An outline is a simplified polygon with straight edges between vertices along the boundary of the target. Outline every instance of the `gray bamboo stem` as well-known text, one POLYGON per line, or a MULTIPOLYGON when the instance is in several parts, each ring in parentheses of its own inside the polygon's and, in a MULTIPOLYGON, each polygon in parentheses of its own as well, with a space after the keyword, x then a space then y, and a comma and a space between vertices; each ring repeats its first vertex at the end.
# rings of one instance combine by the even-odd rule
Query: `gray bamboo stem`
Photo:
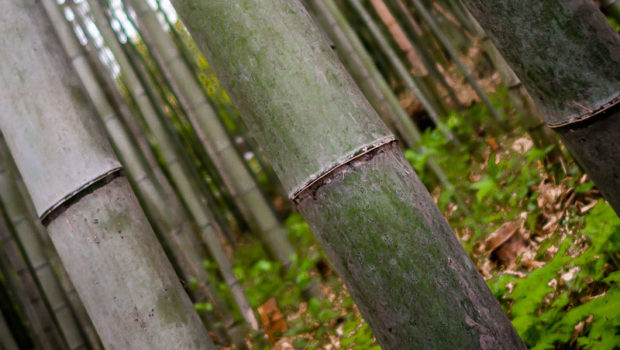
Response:
POLYGON ((347 72, 299 1, 264 0, 259 3, 252 0, 176 0, 174 4, 197 43, 205 53, 254 136, 270 159, 283 185, 305 218, 336 269, 383 349, 424 348, 484 348, 525 349, 519 337, 438 209, 395 143, 394 138, 347 72))
POLYGON ((563 143, 594 182, 615 211, 620 215, 620 68, 620 36, 590 0, 548 0, 543 3, 532 0, 491 0, 484 2, 465 0, 465 4, 486 32, 527 89, 541 111, 548 126, 558 133, 563 143))
POLYGON ((553 133, 545 124, 542 116, 519 79, 499 52, 486 33, 475 19, 471 16, 467 10, 464 10, 466 15, 470 18, 469 22, 474 31, 474 33, 480 41, 504 84, 508 90, 511 100, 515 105, 521 123, 531 137, 536 146, 542 149, 554 144, 555 148, 551 158, 555 158, 560 157, 559 146, 553 133))
POLYGON ((195 222, 216 263, 238 306, 244 319, 252 329, 258 330, 258 321, 242 288, 235 276, 230 262, 224 251, 221 241, 219 240, 220 230, 209 209, 199 194, 187 173, 174 141, 163 124, 156 110, 146 93, 145 89, 111 29, 104 23, 105 19, 101 9, 95 4, 90 7, 91 12, 107 46, 109 47, 120 67, 122 77, 140 110, 147 126, 156 139, 163 159, 170 175, 171 180, 195 222))
MULTIPOLYGON (((210 285, 207 272, 200 265, 205 257, 199 254, 199 247, 194 244, 193 233, 189 225, 183 225, 184 218, 178 215, 183 211, 175 197, 171 198, 165 194, 153 172, 154 168, 149 167, 145 158, 133 142, 135 138, 128 133, 100 85, 98 78, 88 63, 88 58, 84 56, 84 52, 68 24, 63 18, 59 7, 50 9, 49 16, 68 56, 73 58, 72 63, 81 80, 114 147, 136 189, 138 197, 142 198, 148 212, 156 218, 155 223, 159 228, 165 242, 173 253, 173 258, 180 267, 185 280, 195 277, 199 283, 195 294, 197 302, 211 302, 216 313, 220 318, 226 330, 234 326, 234 319, 217 293, 210 285)), ((212 329, 217 332, 217 328, 212 329)))
POLYGON ((199 86, 193 73, 186 64, 181 53, 168 33, 164 32, 160 23, 156 18, 156 14, 144 0, 129 0, 136 12, 139 24, 143 26, 142 34, 145 41, 154 48, 153 52, 178 99, 185 108, 187 115, 195 129, 203 146, 235 199, 236 203, 246 219, 261 235, 271 254, 286 267, 290 267, 291 263, 290 257, 296 252, 286 237, 286 231, 276 216, 242 159, 236 151, 226 132, 224 127, 199 86))
MULTIPOLYGON (((156 347, 198 349, 210 349, 214 347, 155 237, 126 179, 118 174, 120 167, 99 125, 92 118, 93 111, 79 85, 77 77, 69 68, 67 60, 40 3, 1 2, 0 9, 7 17, 1 22, 2 32, 17 32, 23 40, 1 37, 0 54, 4 63, 0 69, 0 81, 11 86, 10 93, 23 95, 21 99, 11 98, 3 90, 0 100, 0 125, 10 150, 33 200, 38 216, 46 222, 49 234, 94 323, 104 345, 111 348, 150 349, 156 347), (14 123, 14 116, 21 116, 23 123, 14 123), (29 75, 21 75, 26 69, 29 75)), ((58 6, 54 0, 43 2, 45 7, 58 6)))

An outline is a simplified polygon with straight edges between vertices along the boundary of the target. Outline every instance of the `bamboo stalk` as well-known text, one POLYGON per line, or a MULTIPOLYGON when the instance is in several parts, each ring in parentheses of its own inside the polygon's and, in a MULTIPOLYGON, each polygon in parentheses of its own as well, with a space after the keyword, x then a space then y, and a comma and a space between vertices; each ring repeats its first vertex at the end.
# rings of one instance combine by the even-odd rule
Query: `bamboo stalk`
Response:
MULTIPOLYGON (((245 218, 260 234, 270 253, 288 269, 291 264, 291 256, 295 254, 295 250, 286 237, 286 230, 279 221, 244 162, 236 151, 226 132, 224 127, 199 86, 194 75, 185 62, 181 53, 169 35, 165 33, 156 17, 156 13, 142 0, 132 0, 128 2, 133 6, 142 27, 142 34, 145 41, 154 48, 153 53, 179 100, 185 107, 187 115, 198 135, 201 142, 233 196, 245 218)), ((314 296, 320 295, 320 291, 315 287, 313 291, 314 296)))
POLYGON ((121 48, 110 28, 104 25, 101 10, 96 6, 90 6, 91 11, 105 41, 119 65, 124 82, 131 93, 142 114, 144 121, 158 142, 160 153, 167 168, 173 185, 177 190, 199 230, 202 238, 206 243, 223 277, 231 291, 245 321, 254 330, 258 330, 258 322, 241 286, 234 275, 231 265, 219 239, 221 229, 215 220, 206 204, 202 199, 193 182, 189 177, 180 155, 176 152, 178 148, 163 124, 156 110, 146 93, 145 89, 124 52, 121 48))
MULTIPOLYGON (((363 46, 360 40, 336 5, 332 0, 306 0, 305 2, 309 7, 334 43, 341 59, 365 95, 386 124, 390 124, 386 119, 392 121, 406 146, 421 151, 424 146, 420 143, 421 138, 419 129, 404 110, 378 70, 372 59, 363 46)), ((471 217, 468 207, 457 192, 445 173, 432 159, 428 159, 426 164, 445 189, 451 192, 453 197, 464 214, 471 217)))
MULTIPOLYGON (((160 12, 171 30, 171 35, 175 36, 179 48, 188 63, 192 67, 199 81, 203 92, 211 98, 214 108, 218 110, 218 114, 226 127, 228 134, 239 154, 247 154, 246 151, 250 151, 259 165, 259 169, 250 171, 255 180, 261 187, 267 198, 282 197, 286 196, 272 167, 266 159, 260 147, 249 137, 247 128, 240 119, 239 112, 231 102, 226 92, 217 81, 215 75, 208 65, 205 67, 202 63, 206 61, 185 27, 176 25, 169 18, 170 13, 160 8, 160 12), (202 81, 201 76, 215 80, 213 93, 202 81), (260 184, 259 175, 262 171, 266 178, 265 184, 260 184), (223 114, 233 122, 230 123, 223 122, 223 114)), ((278 214, 290 213, 291 209, 290 203, 286 201, 278 204, 278 214)))
POLYGON ((18 347, 12 334, 2 313, 0 313, 0 345, 3 350, 18 350, 18 347))
POLYGON ((592 2, 587 0, 564 1, 550 0, 543 3, 531 0, 525 1, 495 0, 482 3, 465 0, 465 4, 484 29, 530 93, 543 114, 546 124, 557 132, 566 147, 593 180, 616 213, 620 215, 620 69, 620 37, 592 2))
POLYGON ((443 69, 439 63, 434 59, 432 54, 422 41, 422 30, 407 8, 401 0, 396 0, 387 2, 388 8, 389 6, 403 27, 416 51, 420 53, 423 62, 432 78, 438 82, 446 90, 448 95, 458 110, 462 110, 464 109, 455 92, 452 86, 455 83, 447 81, 448 77, 442 73, 443 69))
MULTIPOLYGON (((508 90, 509 95, 517 110, 520 121, 530 136, 537 147, 543 149, 551 145, 556 146, 550 158, 555 159, 561 156, 558 143, 552 132, 545 124, 542 116, 519 79, 499 52, 486 33, 472 16, 469 22, 474 29, 474 34, 478 37, 491 60, 504 84, 508 90)), ((470 16, 469 12, 465 13, 470 16)))
POLYGON ((487 108, 491 116, 499 126, 506 130, 507 128, 499 113, 490 100, 488 96, 479 85, 460 58, 457 51, 441 31, 434 19, 420 0, 410 0, 410 1, 432 31, 434 36, 438 39, 443 47, 450 56, 453 61, 484 104, 487 108))
POLYGON ((259 3, 249 0, 180 0, 173 2, 196 41, 208 58, 257 140, 271 160, 283 185, 305 218, 336 269, 383 349, 424 348, 525 348, 509 321, 436 206, 395 143, 392 135, 352 80, 299 1, 264 0, 259 3))
MULTIPOLYGON (((137 191, 137 195, 143 200, 147 212, 156 218, 154 223, 159 226, 162 238, 173 254, 173 258, 180 267, 184 278, 188 280, 192 277, 197 277, 198 287, 195 296, 198 302, 211 302, 226 329, 234 327, 234 319, 225 307, 224 303, 210 285, 206 271, 195 264, 202 264, 204 257, 200 257, 196 246, 192 245, 193 241, 189 236, 193 235, 188 225, 182 225, 182 218, 175 215, 180 212, 182 208, 175 208, 180 204, 165 195, 152 170, 134 143, 132 138, 124 127, 114 108, 109 102, 105 92, 101 89, 98 78, 88 63, 88 58, 84 56, 83 50, 68 25, 63 19, 59 7, 49 8, 48 14, 68 56, 73 57, 72 64, 83 84, 99 116, 114 147, 137 191)), ((218 333, 217 327, 212 329, 218 333)), ((243 340, 236 339, 239 344, 243 340)))
POLYGON ((43 349, 56 349, 65 347, 49 312, 44 303, 43 298, 37 285, 36 284, 32 275, 28 269, 21 252, 11 233, 8 222, 4 218, 4 210, 0 216, 0 265, 3 275, 6 279, 8 285, 24 313, 33 336, 32 339, 37 347, 43 349))
POLYGON ((19 202, 23 205, 26 212, 25 220, 28 220, 33 227, 47 259, 48 259, 55 276, 58 280, 63 292, 71 306, 71 311, 77 322, 81 331, 88 342, 89 349, 102 349, 101 342, 83 305, 64 268, 57 255, 56 251, 52 245, 46 230, 37 218, 34 206, 31 199, 28 195, 26 188, 13 160, 8 151, 4 138, 0 133, 0 158, 3 158, 4 164, 4 168, 8 169, 9 176, 19 196, 19 202))
POLYGON ((54 254, 50 258, 50 263, 55 271, 65 295, 70 303, 76 319, 88 341, 89 348, 96 350, 102 350, 103 346, 91 320, 76 290, 54 249, 54 254))
MULTIPOLYGON (((0 52, 4 64, 0 68, 0 81, 12 85, 11 94, 20 94, 22 98, 9 98, 6 91, 0 100, 0 125, 9 147, 34 203, 38 215, 46 222, 49 234, 94 323, 104 345, 111 348, 173 348, 214 349, 213 345, 177 279, 125 178, 118 175, 119 165, 98 124, 91 117, 93 112, 81 90, 76 76, 69 69, 67 60, 40 5, 2 2, 0 8, 7 18, 1 22, 2 32, 18 32, 24 40, 0 39, 0 52), (22 123, 14 123, 13 116, 23 116, 22 123), (19 75, 27 69, 29 75, 19 75)), ((57 6, 54 0, 42 2, 46 7, 57 6)))
POLYGON ((53 319, 57 322, 62 335, 69 349, 85 348, 87 343, 79 326, 75 319, 70 305, 54 273, 37 234, 36 229, 30 219, 16 184, 8 175, 6 167, 8 163, 5 150, 0 150, 0 195, 4 210, 15 231, 15 237, 16 241, 24 253, 28 265, 33 272, 33 276, 44 294, 53 319))
MULTIPOLYGON (((4 318, 17 346, 26 349, 31 349, 35 348, 36 341, 33 341, 34 334, 26 317, 20 302, 15 296, 15 292, 9 289, 7 278, 3 273, 2 255, 4 254, 2 245, 0 242, 0 298, 3 302, 0 305, 0 312, 4 318)), ((0 227, 4 225, 1 223, 0 227)))
MULTIPOLYGON (((220 227, 226 228, 219 231, 218 235, 222 237, 221 242, 227 252, 232 252, 235 242, 230 231, 232 231, 234 226, 229 220, 222 220, 222 213, 217 209, 222 209, 214 199, 216 195, 212 187, 207 188, 205 181, 193 162, 188 150, 183 144, 180 134, 173 124, 172 119, 175 113, 182 113, 174 103, 170 103, 169 99, 174 97, 167 86, 161 87, 167 83, 154 76, 152 69, 148 66, 147 59, 137 46, 138 45, 120 45, 131 67, 145 90, 145 94, 151 102, 159 119, 159 125, 168 135, 171 141, 170 145, 174 146, 173 152, 177 155, 184 168, 187 176, 209 209, 211 214, 220 227), (171 112, 166 110, 166 106, 175 111, 171 112)), ((125 25, 120 25, 121 33, 129 37, 125 25)), ((151 132, 150 137, 154 146, 159 147, 156 139, 151 132)), ((233 212, 237 209, 233 204, 224 210, 233 212)), ((149 127, 142 117, 145 132, 149 132, 149 127)), ((134 30, 138 30, 130 19, 127 24, 131 26, 134 30)), ((207 175, 213 180, 217 175, 212 172, 207 175)), ((214 189, 221 193, 226 191, 222 184, 220 189, 214 189)), ((205 159, 200 159, 201 165, 206 165, 205 159)), ((227 206, 232 201, 226 201, 227 206)), ((240 218, 239 214, 234 216, 240 218)))
POLYGON ((448 114, 449 108, 444 103, 433 81, 430 77, 427 70, 422 61, 422 59, 407 36, 386 5, 382 0, 371 0, 370 3, 400 49, 405 55, 410 64, 412 74, 418 81, 423 92, 436 107, 441 116, 448 114))
POLYGON ((441 120, 439 111, 434 106, 423 92, 421 91, 419 82, 415 81, 396 53, 391 47, 370 15, 358 0, 348 0, 348 2, 362 19, 369 29, 378 45, 379 45, 400 78, 420 102, 430 118, 437 127, 446 137, 451 142, 455 144, 460 144, 455 135, 449 130, 441 120))

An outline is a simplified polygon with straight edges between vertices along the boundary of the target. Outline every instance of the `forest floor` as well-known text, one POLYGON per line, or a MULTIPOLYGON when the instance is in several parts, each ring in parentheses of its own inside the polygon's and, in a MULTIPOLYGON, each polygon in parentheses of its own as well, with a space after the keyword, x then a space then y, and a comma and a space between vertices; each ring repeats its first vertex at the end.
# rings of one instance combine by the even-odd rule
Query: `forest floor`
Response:
MULTIPOLYGON (((456 150, 438 131, 427 131, 424 135, 425 152, 406 151, 406 156, 418 173, 528 347, 536 349, 573 348, 613 349, 620 341, 620 290, 616 284, 620 279, 619 264, 620 220, 587 177, 566 154, 562 161, 549 162, 546 158, 550 150, 537 149, 525 132, 517 128, 508 134, 496 135, 486 132, 485 110, 473 108, 464 115, 451 114, 446 124, 466 142, 456 150), (442 189, 423 165, 429 157, 442 165, 454 187, 452 192, 442 189), (458 193, 469 208, 471 217, 453 203, 453 193, 458 193)), ((283 277, 279 264, 266 259, 258 241, 248 237, 240 246, 235 271, 244 286, 253 307, 258 309, 270 349, 379 349, 368 327, 301 216, 295 212, 286 221, 290 239, 296 244, 299 254, 294 268, 283 277), (309 283, 311 275, 321 280, 326 299, 305 301, 300 292, 309 283)), ((494 94, 498 106, 509 105, 501 93, 494 94)), ((505 115, 515 113, 506 109, 505 115)))

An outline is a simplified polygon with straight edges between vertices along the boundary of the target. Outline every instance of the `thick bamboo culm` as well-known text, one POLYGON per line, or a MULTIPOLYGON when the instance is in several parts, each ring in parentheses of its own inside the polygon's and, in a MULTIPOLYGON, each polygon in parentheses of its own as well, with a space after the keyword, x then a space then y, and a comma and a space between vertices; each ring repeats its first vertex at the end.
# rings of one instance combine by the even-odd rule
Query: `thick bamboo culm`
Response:
POLYGON ((50 237, 91 317, 104 346, 110 348, 126 348, 128 344, 137 349, 184 347, 190 349, 213 349, 214 346, 177 278, 125 178, 119 174, 120 165, 116 159, 100 125, 93 118, 94 113, 80 87, 78 78, 70 69, 70 62, 64 53, 42 8, 58 6, 54 0, 32 3, 1 2, 0 9, 7 17, 0 25, 3 31, 19 32, 24 41, 0 39, 0 54, 5 64, 0 67, 0 81, 13 87, 12 92, 21 94, 22 99, 1 98, 0 124, 10 150, 31 196, 38 215, 46 224, 50 237), (14 116, 22 116, 24 123, 13 123, 14 116), (18 75, 26 69, 29 75, 18 75), (41 132, 41 125, 45 125, 45 132, 41 132))
MULTIPOLYGON (((169 34, 164 32, 154 12, 144 0, 129 0, 136 13, 144 40, 153 48, 153 52, 170 84, 184 107, 186 112, 204 147, 233 196, 245 219, 258 231, 271 254, 286 267, 291 267, 291 256, 296 252, 286 237, 286 231, 279 221, 241 157, 236 151, 221 122, 198 84, 193 72, 189 69, 182 55, 169 34)), ((321 294, 316 287, 313 293, 316 297, 321 294)))
POLYGON ((543 149, 554 144, 555 148, 552 152, 551 159, 562 156, 556 138, 551 130, 545 125, 543 117, 518 77, 499 52, 489 37, 476 20, 469 13, 466 9, 463 9, 475 34, 479 39, 505 86, 508 90, 510 97, 515 106, 521 124, 531 137, 536 146, 543 149))
MULTIPOLYGON (((184 218, 178 215, 182 212, 182 208, 176 208, 178 202, 165 194, 161 187, 161 183, 153 174, 154 169, 150 167, 120 120, 115 109, 110 103, 105 93, 101 88, 100 81, 84 56, 83 51, 68 23, 63 19, 59 8, 51 8, 49 14, 63 45, 70 57, 74 57, 73 65, 84 85, 99 115, 117 154, 123 163, 138 195, 142 200, 150 216, 154 217, 153 224, 158 227, 163 240, 173 254, 172 258, 181 269, 182 275, 186 281, 193 277, 197 279, 197 289, 193 294, 197 302, 210 302, 226 331, 237 337, 236 342, 242 343, 242 334, 235 329, 236 325, 231 313, 227 309, 222 299, 212 287, 207 273, 201 265, 205 257, 200 254, 200 245, 196 244, 190 225, 183 225, 184 218)), ((217 333, 218 329, 214 327, 213 331, 217 333)), ((210 320, 212 325, 217 322, 210 320)), ((134 135, 142 138, 142 135, 134 135)))
POLYGON ((464 4, 486 32, 528 91, 540 110, 548 126, 558 133, 563 143, 580 165, 588 174, 615 211, 620 215, 620 92, 620 37, 592 1, 586 0, 565 1, 557 0, 548 0, 543 4, 535 0, 505 1, 490 0, 483 2, 464 0, 464 4), (517 46, 514 42, 523 43, 517 46))
MULTIPOLYGON (((386 123, 394 125, 397 133, 401 136, 405 146, 416 149, 424 147, 420 142, 421 136, 418 128, 403 108, 372 60, 359 38, 333 0, 305 0, 305 3, 333 42, 339 55, 345 66, 375 109, 386 123)), ((459 194, 454 190, 454 186, 448 179, 445 173, 432 158, 428 158, 426 165, 446 190, 451 192, 453 197, 464 214, 471 217, 471 213, 459 194)))
POLYGON ((383 349, 422 348, 490 348, 525 349, 518 335, 426 190, 394 142, 394 137, 365 98, 299 1, 264 0, 260 2, 241 0, 174 0, 177 10, 239 109, 248 126, 272 163, 290 198, 294 201, 336 269, 383 349), (455 284, 461 288, 444 288, 455 284), (481 309, 489 313, 470 312, 481 309), (477 325, 470 328, 464 321, 477 325))
POLYGON ((91 4, 90 10, 106 44, 112 52, 116 61, 119 65, 122 78, 139 108, 144 121, 157 141, 160 152, 172 182, 199 229, 202 238, 206 243, 224 278, 231 291, 244 319, 252 329, 258 330, 258 322, 241 286, 234 275, 231 264, 226 255, 219 237, 221 229, 213 217, 210 210, 200 196, 192 179, 188 176, 190 172, 177 151, 179 147, 171 136, 160 118, 161 117, 147 95, 146 90, 119 44, 116 36, 105 22, 104 14, 97 4, 91 4))

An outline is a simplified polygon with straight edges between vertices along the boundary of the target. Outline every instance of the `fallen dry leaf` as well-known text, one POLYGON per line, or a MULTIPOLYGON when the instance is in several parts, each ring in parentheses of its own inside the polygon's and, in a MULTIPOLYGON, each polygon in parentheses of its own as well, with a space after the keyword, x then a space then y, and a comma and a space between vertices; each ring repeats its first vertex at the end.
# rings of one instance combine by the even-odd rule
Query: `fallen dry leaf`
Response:
POLYGON ((274 343, 277 334, 285 332, 287 330, 287 326, 286 321, 277 304, 276 300, 273 296, 260 306, 257 309, 262 322, 263 328, 267 334, 270 342, 274 343))

